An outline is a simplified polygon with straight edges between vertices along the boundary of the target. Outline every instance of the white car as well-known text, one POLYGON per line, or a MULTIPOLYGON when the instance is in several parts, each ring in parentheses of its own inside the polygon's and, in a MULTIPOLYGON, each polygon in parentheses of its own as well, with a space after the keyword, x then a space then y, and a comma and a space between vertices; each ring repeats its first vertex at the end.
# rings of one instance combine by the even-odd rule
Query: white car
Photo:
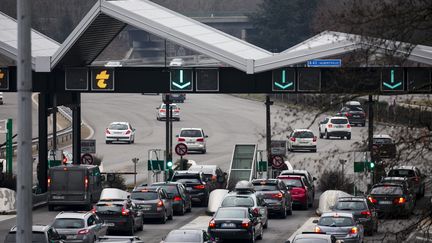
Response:
POLYGON ((176 135, 178 143, 183 143, 187 145, 188 151, 199 151, 204 154, 206 153, 206 138, 209 138, 208 137, 204 132, 202 128, 182 128, 179 135, 176 135))
POLYGON ((172 59, 169 65, 169 66, 176 67, 180 67, 184 65, 184 63, 183 59, 179 58, 176 58, 172 59))
MULTIPOLYGON (((156 107, 157 112, 156 117, 157 120, 162 120, 166 119, 166 105, 164 104, 162 104, 158 107, 156 107)), ((180 109, 177 104, 170 104, 170 109, 172 109, 172 115, 171 119, 174 120, 180 121, 180 109)))
POLYGON ((106 128, 105 133, 105 138, 106 144, 108 144, 114 142, 121 142, 134 143, 135 139, 135 128, 132 128, 132 127, 129 122, 113 122, 106 128))
POLYGON ((289 151, 300 150, 309 150, 313 152, 317 152, 317 138, 313 133, 311 130, 305 129, 295 129, 290 135, 288 142, 288 149, 289 151))
POLYGON ((345 136, 349 141, 351 138, 351 126, 347 117, 326 117, 324 120, 319 123, 319 134, 320 138, 326 137, 324 138, 328 139, 331 137, 340 137, 342 140, 345 136))

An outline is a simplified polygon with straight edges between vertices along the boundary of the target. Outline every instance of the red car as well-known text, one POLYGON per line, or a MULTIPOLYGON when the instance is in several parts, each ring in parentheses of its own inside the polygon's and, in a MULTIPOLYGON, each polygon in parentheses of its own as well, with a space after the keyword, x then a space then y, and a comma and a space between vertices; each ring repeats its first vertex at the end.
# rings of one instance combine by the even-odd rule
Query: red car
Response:
POLYGON ((278 177, 278 179, 282 180, 284 182, 291 194, 293 202, 293 205, 298 205, 302 207, 303 209, 307 209, 313 205, 313 191, 309 188, 307 187, 303 177, 297 176, 283 176, 283 175, 278 177))

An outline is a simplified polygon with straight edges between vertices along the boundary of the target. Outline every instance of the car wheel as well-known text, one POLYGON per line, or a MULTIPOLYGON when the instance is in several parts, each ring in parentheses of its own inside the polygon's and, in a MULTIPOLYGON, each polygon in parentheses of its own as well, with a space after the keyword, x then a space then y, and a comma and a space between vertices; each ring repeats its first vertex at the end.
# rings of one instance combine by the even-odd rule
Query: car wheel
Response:
POLYGON ((265 231, 261 230, 261 234, 257 237, 258 240, 262 240, 263 238, 263 232, 265 231))
POLYGON ((351 134, 350 132, 347 136, 347 139, 350 140, 351 138, 351 134))
POLYGON ((192 211, 192 207, 191 204, 190 204, 186 211, 186 212, 190 213, 192 211))
POLYGON ((202 154, 206 154, 206 149, 204 149, 203 151, 202 149, 202 154))
POLYGON ((319 138, 322 139, 323 137, 323 133, 322 135, 321 130, 319 130, 319 138))
POLYGON ((173 212, 170 212, 172 213, 168 216, 168 220, 173 220, 173 212))
POLYGON ((292 215, 292 203, 289 208, 287 210, 287 215, 292 215))
POLYGON ((268 219, 265 224, 263 226, 264 229, 267 229, 268 227, 268 219))
POLYGON ((110 144, 111 142, 106 140, 106 142, 105 140, 106 144, 110 144))
POLYGON ((161 224, 165 224, 167 220, 166 210, 162 217, 161 219, 160 217, 160 222, 161 224))
POLYGON ((331 137, 329 135, 326 129, 325 132, 325 138, 328 139, 331 137))
POLYGON ((280 218, 285 219, 287 215, 287 213, 286 208, 283 208, 280 213, 280 218))
POLYGON ((141 225, 138 230, 139 231, 143 231, 144 229, 144 225, 143 218, 141 218, 141 225))

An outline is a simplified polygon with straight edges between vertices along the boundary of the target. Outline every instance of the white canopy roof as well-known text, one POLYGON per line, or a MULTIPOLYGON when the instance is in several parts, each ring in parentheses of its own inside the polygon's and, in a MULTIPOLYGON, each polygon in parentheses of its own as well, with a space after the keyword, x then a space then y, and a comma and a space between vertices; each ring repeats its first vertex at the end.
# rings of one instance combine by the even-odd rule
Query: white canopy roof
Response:
MULTIPOLYGON (((1 12, 0 13, 0 54, 12 60, 16 61, 18 53, 17 47, 18 45, 18 31, 17 24, 16 20, 12 18, 1 12)), ((34 68, 35 62, 35 56, 52 56, 59 47, 60 45, 56 42, 48 37, 32 29, 31 36, 32 48, 31 46, 33 59, 32 62, 34 68)))

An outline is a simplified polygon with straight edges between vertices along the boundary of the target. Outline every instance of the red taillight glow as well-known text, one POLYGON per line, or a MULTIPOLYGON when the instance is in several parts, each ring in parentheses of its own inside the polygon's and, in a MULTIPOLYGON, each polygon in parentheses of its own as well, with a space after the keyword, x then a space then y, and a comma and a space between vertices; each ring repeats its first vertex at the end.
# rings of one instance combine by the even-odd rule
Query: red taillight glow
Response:
POLYGON ((313 138, 313 142, 316 142, 317 141, 317 137, 315 135, 313 138))
POLYGON ((88 229, 81 229, 83 230, 79 230, 77 234, 80 235, 84 235, 90 233, 90 230, 88 229))
POLYGON ((66 156, 64 154, 63 157, 62 163, 65 164, 66 164, 68 160, 66 156))
POLYGON ((197 138, 196 141, 199 142, 204 142, 204 138, 197 138))
POLYGON ((328 126, 330 128, 334 127, 333 126, 333 124, 329 123, 328 126))
POLYGON ((164 109, 160 109, 159 112, 166 112, 166 110, 164 109))
POLYGON ((354 116, 350 113, 346 113, 345 116, 348 117, 354 116))
POLYGON ((250 225, 250 221, 248 220, 243 220, 242 223, 242 228, 248 228, 250 225))
POLYGON ((178 138, 178 140, 177 138, 178 142, 185 142, 185 139, 183 138, 178 138))
POLYGON ((176 196, 172 199, 175 201, 180 201, 183 199, 179 196, 176 196))
POLYGON ((85 185, 85 189, 89 188, 88 187, 88 181, 89 183, 88 178, 89 177, 85 177, 84 181, 85 185))
POLYGON ((52 178, 48 177, 47 182, 47 186, 50 187, 51 185, 51 179, 52 178))
POLYGON ((368 200, 372 203, 377 203, 377 199, 374 198, 370 196, 369 195, 368 200))
POLYGON ((361 215, 364 215, 368 217, 371 216, 371 212, 369 211, 363 211, 362 210, 361 215))
POLYGON ((158 204, 157 202, 157 207, 163 207, 164 205, 164 204, 162 200, 159 200, 158 204))
POLYGON ((295 143, 296 139, 295 137, 291 137, 290 139, 293 143, 294 141, 295 143))
POLYGON ((215 220, 211 220, 209 223, 209 228, 215 228, 216 226, 215 220))
POLYGON ((192 187, 195 189, 202 189, 200 190, 205 189, 205 186, 203 185, 197 185, 192 187))
POLYGON ((96 206, 93 206, 92 210, 91 211, 92 213, 96 213, 97 211, 96 206))
POLYGON ((404 197, 401 197, 394 199, 394 203, 397 204, 402 204, 406 202, 406 199, 404 197))
POLYGON ((314 232, 319 233, 321 232, 321 230, 317 225, 314 229, 314 232))
POLYGON ((125 134, 127 135, 131 133, 131 130, 127 130, 125 134))
POLYGON ((351 128, 351 125, 349 124, 347 124, 347 128, 351 128))
POLYGON ((107 128, 105 132, 106 134, 110 134, 110 132, 107 128))
POLYGON ((274 194, 272 196, 273 198, 282 199, 283 198, 283 194, 279 192, 280 193, 274 194))
POLYGON ((129 210, 124 208, 123 207, 121 212, 123 216, 129 215, 129 210))
POLYGON ((358 228, 356 227, 351 228, 351 231, 348 233, 352 235, 358 234, 358 228))

